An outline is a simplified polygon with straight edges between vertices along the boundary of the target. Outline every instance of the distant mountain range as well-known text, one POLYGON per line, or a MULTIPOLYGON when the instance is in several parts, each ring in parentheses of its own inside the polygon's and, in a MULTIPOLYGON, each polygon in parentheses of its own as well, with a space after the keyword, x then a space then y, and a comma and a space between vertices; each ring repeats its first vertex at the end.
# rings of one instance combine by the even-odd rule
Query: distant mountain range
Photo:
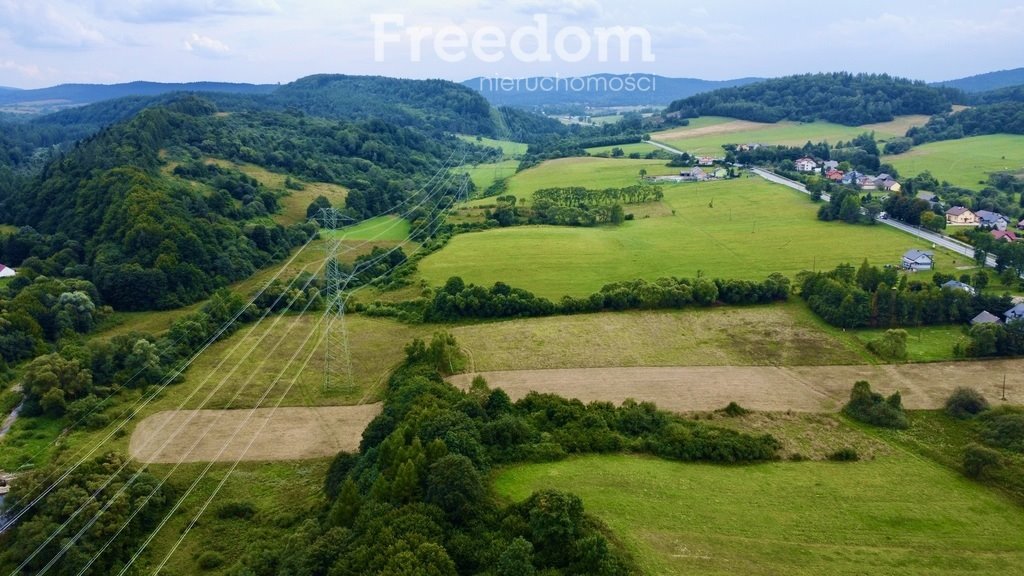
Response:
POLYGON ((1014 86, 1024 85, 1024 67, 1014 69, 991 72, 958 79, 933 83, 932 85, 956 88, 968 93, 984 92, 1014 86))
POLYGON ((0 88, 0 111, 6 110, 27 113, 43 113, 130 96, 158 96, 175 92, 209 92, 240 94, 266 94, 276 89, 278 85, 263 85, 214 82, 176 83, 138 82, 106 85, 96 84, 64 84, 47 88, 22 90, 13 88, 0 88))
POLYGON ((672 78, 658 75, 638 74, 600 74, 573 78, 559 77, 534 77, 518 79, 509 79, 478 77, 467 80, 461 84, 479 92, 494 105, 533 107, 562 107, 585 106, 597 107, 666 105, 674 101, 705 92, 759 82, 762 78, 746 78, 718 81, 713 81, 690 78, 672 78))

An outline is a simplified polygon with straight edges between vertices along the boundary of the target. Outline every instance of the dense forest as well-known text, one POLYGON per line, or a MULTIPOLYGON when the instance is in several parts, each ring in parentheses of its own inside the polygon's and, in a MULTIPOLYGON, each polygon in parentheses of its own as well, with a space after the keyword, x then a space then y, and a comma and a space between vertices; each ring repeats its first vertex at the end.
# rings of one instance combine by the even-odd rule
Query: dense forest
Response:
POLYGON ((906 135, 917 145, 935 141, 950 140, 974 136, 1002 133, 1007 134, 1024 134, 1024 101, 1009 101, 1000 103, 969 108, 955 113, 946 113, 934 116, 924 126, 911 128, 906 135))
POLYGON ((806 122, 821 120, 852 126, 892 120, 897 115, 920 114, 932 115, 948 111, 952 103, 964 97, 955 89, 931 87, 924 83, 884 75, 839 73, 798 75, 768 80, 759 83, 714 91, 673 102, 666 111, 687 117, 716 115, 769 123, 787 120, 806 122))
POLYGON ((77 276, 93 281, 106 302, 119 309, 173 308, 209 295, 217 287, 246 277, 268 262, 280 258, 312 236, 312 228, 285 229, 265 217, 276 209, 276 194, 230 175, 193 173, 194 163, 177 172, 209 185, 199 188, 161 173, 162 152, 188 159, 215 157, 256 164, 309 179, 342 184, 350 189, 346 209, 357 218, 383 213, 399 205, 460 148, 468 154, 485 152, 452 138, 438 139, 379 121, 344 123, 308 117, 300 113, 242 112, 221 115, 210 101, 193 96, 181 96, 162 106, 145 109, 131 120, 105 129, 86 140, 7 195, 2 204, 6 220, 28 227, 0 243, 0 255, 8 265, 35 268, 38 273, 77 276))

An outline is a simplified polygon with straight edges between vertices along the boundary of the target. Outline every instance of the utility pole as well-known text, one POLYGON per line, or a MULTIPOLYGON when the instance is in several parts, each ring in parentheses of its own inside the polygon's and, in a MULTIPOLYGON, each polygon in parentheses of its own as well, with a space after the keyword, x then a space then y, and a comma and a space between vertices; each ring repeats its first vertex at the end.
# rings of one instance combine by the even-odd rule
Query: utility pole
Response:
POLYGON ((1006 375, 1005 371, 1003 376, 1002 391, 1001 401, 1005 401, 1007 400, 1006 393, 1006 375))

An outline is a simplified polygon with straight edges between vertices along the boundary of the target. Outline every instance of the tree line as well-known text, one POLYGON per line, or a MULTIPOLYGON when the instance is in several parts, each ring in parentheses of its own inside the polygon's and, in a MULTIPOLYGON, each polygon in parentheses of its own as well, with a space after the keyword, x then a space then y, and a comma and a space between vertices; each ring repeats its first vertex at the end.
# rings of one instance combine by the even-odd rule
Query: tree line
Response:
POLYGON ((845 263, 828 272, 802 272, 797 281, 801 296, 815 313, 829 324, 845 328, 889 328, 949 324, 966 324, 983 310, 1004 311, 1013 306, 1009 295, 995 296, 979 292, 973 295, 964 290, 940 288, 938 284, 945 282, 946 278, 939 276, 932 282, 911 281, 892 267, 881 269, 869 265, 866 259, 858 269, 845 263))
POLYGON ((992 104, 988 104, 962 110, 958 112, 949 112, 933 116, 924 126, 911 128, 905 135, 913 140, 914 146, 936 141, 953 140, 973 136, 996 134, 1024 134, 1024 101, 1011 101, 992 104))
POLYGON ((673 102, 666 111, 688 117, 718 115, 753 121, 773 123, 785 120, 808 122, 820 120, 852 126, 891 121, 897 115, 922 114, 933 115, 949 111, 952 102, 962 99, 962 94, 956 89, 930 87, 922 82, 898 78, 883 74, 854 74, 842 73, 808 74, 784 77, 742 86, 716 90, 673 102))

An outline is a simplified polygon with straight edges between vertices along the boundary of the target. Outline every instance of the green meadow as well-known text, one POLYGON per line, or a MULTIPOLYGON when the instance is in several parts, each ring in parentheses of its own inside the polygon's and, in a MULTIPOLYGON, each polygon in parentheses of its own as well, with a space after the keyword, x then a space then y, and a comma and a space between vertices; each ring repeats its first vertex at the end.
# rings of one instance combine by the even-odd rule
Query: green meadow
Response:
POLYGON ((396 216, 386 215, 367 220, 333 231, 322 231, 321 233, 324 237, 349 241, 353 240, 370 241, 388 241, 395 242, 404 240, 409 236, 411 225, 408 220, 396 216))
MULTIPOLYGON (((816 218, 817 205, 804 195, 756 178, 744 178, 727 181, 676 185, 665 188, 666 215, 629 221, 618 227, 583 228, 532 226, 498 229, 456 236, 445 249, 426 257, 419 266, 423 278, 433 285, 441 285, 451 276, 460 276, 467 282, 489 285, 500 280, 553 299, 566 295, 582 296, 595 292, 607 283, 638 278, 653 279, 667 276, 763 279, 775 271, 791 276, 803 270, 832 268, 841 263, 858 264, 866 258, 874 264, 898 263, 902 253, 911 248, 931 248, 926 243, 889 227, 820 222, 816 218)), ((938 269, 952 274, 957 265, 971 264, 945 252, 937 252, 938 269)))
MULTIPOLYGON (((640 183, 640 170, 645 169, 649 175, 665 175, 675 173, 674 169, 666 167, 666 160, 641 160, 582 157, 575 157, 549 161, 519 173, 509 179, 508 194, 514 195, 522 201, 529 201, 535 191, 547 188, 580 186, 593 189, 627 187, 640 183)), ((493 203, 491 199, 482 199, 470 204, 493 203)))
POLYGON ((515 160, 506 160, 496 163, 481 164, 459 167, 455 172, 469 174, 478 194, 484 192, 493 182, 502 178, 507 178, 515 175, 519 165, 519 161, 515 160))
POLYGON ((0 224, 0 234, 12 234, 18 231, 17 227, 12 225, 0 224))
POLYGON ((459 138, 465 141, 482 146, 500 148, 505 156, 511 157, 521 155, 526 153, 528 146, 527 144, 506 140, 500 140, 484 137, 465 135, 460 135, 459 138))
POLYGON ((943 467, 901 450, 866 461, 850 463, 823 462, 775 463, 738 467, 689 464, 625 455, 581 457, 555 463, 515 466, 496 474, 496 493, 517 502, 539 489, 557 489, 580 495, 587 512, 598 518, 631 553, 646 574, 833 574, 1008 574, 1024 572, 1024 511, 1002 496, 943 467))
POLYGON ((990 173, 1007 171, 1017 173, 1024 173, 1024 136, 1001 134, 975 137, 931 143, 915 147, 905 154, 883 157, 882 161, 893 164, 903 177, 910 176, 929 171, 939 180, 970 189, 982 189, 990 173))

